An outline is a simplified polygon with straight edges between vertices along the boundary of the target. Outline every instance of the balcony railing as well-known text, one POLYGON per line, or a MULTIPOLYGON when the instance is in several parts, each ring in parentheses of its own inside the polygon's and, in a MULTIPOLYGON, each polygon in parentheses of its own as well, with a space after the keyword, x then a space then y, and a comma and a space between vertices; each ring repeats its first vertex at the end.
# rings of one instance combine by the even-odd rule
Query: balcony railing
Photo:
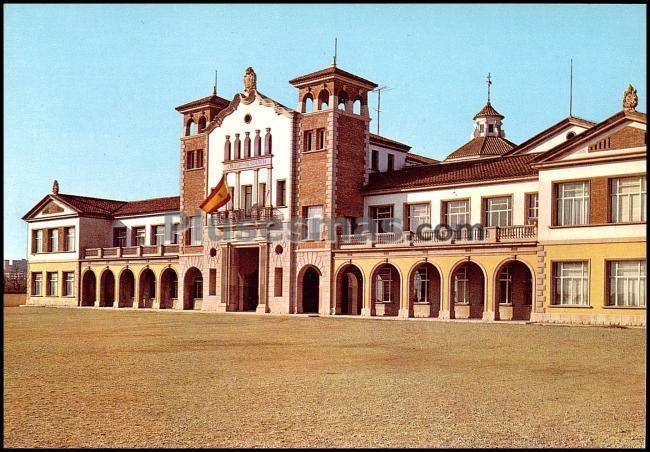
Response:
POLYGON ((145 256, 169 256, 178 255, 179 251, 179 244, 171 244, 169 245, 151 245, 143 246, 121 247, 97 248, 87 248, 84 253, 85 259, 122 258, 129 258, 145 256))
POLYGON ((257 208, 229 210, 216 212, 211 215, 212 223, 214 225, 223 225, 229 223, 264 222, 282 219, 281 216, 274 207, 257 207, 257 208))
POLYGON ((339 247, 356 247, 399 246, 440 246, 458 244, 466 245, 476 243, 513 242, 522 242, 537 241, 537 225, 518 225, 516 226, 490 227, 454 230, 440 230, 437 234, 434 230, 423 231, 419 233, 413 233, 409 231, 402 232, 387 232, 374 234, 367 232, 359 234, 339 235, 338 242, 339 247))

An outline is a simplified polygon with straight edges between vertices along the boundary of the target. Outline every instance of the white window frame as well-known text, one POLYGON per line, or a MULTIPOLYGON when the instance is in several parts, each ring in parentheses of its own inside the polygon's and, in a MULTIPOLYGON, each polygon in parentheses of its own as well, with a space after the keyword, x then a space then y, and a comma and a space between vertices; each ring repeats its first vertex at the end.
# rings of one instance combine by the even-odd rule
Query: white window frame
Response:
POLYGON ((416 269, 414 276, 414 294, 414 302, 419 303, 429 303, 429 293, 430 285, 429 268, 425 267, 416 269))
POLYGON ((459 225, 470 224, 470 204, 469 200, 465 199, 466 200, 446 201, 446 217, 445 219, 447 224, 450 228, 454 228, 459 225), (462 222, 459 220, 462 218, 462 222))
POLYGON ((153 228, 153 238, 152 236, 153 241, 152 245, 163 245, 165 241, 165 225, 154 225, 153 228))
POLYGON ((647 201, 646 188, 646 175, 642 176, 622 177, 611 180, 611 205, 610 212, 611 222, 616 223, 639 222, 645 222, 647 214, 646 199, 647 201), (628 192, 623 192, 627 189, 633 189, 628 192))
POLYGON ((502 227, 511 225, 512 211, 512 196, 504 196, 502 197, 496 197, 486 198, 485 208, 486 212, 486 227, 493 227, 497 226, 502 227))
POLYGON ((463 266, 462 268, 456 270, 454 274, 454 304, 457 305, 458 304, 465 305, 469 304, 468 289, 468 282, 467 267, 463 266), (462 291, 462 298, 458 296, 462 291))
POLYGON ((590 287, 589 282, 589 264, 585 261, 566 261, 553 263, 553 276, 555 285, 552 297, 552 305, 559 306, 589 306, 589 291, 590 287), (565 300, 565 288, 567 293, 567 297, 565 300), (580 298, 577 302, 573 301, 577 298, 580 298))
POLYGON ((563 226, 574 225, 582 225, 589 224, 590 190, 590 185, 589 181, 578 181, 572 182, 559 183, 557 186, 557 200, 556 204, 557 214, 557 225, 563 226))
POLYGON ((416 203, 407 205, 408 211, 409 230, 414 233, 416 232, 418 227, 422 224, 431 224, 430 207, 430 203, 416 203), (413 208, 419 209, 424 208, 424 212, 421 211, 414 214, 413 208))
POLYGON ((75 251, 76 247, 76 233, 75 228, 76 227, 72 226, 66 228, 66 246, 67 244, 65 251, 75 251))
POLYGON ((74 296, 74 272, 63 272, 63 279, 64 279, 62 288, 64 289, 63 296, 74 296))
POLYGON ((608 290, 606 301, 607 306, 618 307, 633 307, 644 308, 647 306, 646 295, 646 260, 623 260, 619 261, 607 261, 609 275, 608 290), (636 270, 635 274, 625 273, 636 270), (628 269, 622 268, 629 265, 628 269), (620 288, 624 288, 621 292, 620 288))
POLYGON ((47 296, 54 297, 58 297, 58 272, 47 272, 47 296))
POLYGON ((43 273, 41 272, 32 272, 32 296, 42 296, 43 294, 43 273))
POLYGON ((394 214, 393 205, 379 205, 377 206, 372 206, 370 207, 372 214, 373 212, 372 218, 375 228, 375 232, 378 233, 393 232, 393 224, 394 214), (386 230, 383 229, 383 221, 388 220, 392 220, 390 221, 386 230))
POLYGON ((539 209, 539 193, 527 193, 528 201, 528 207, 526 221, 533 220, 538 221, 539 209))
POLYGON ((57 229, 49 229, 49 236, 48 240, 50 241, 50 252, 54 253, 59 251, 59 230, 57 229))
POLYGON ((305 206, 305 223, 304 234, 303 238, 307 240, 321 240, 321 228, 323 217, 323 205, 315 205, 311 206, 305 206))
POLYGON ((499 305, 511 305, 512 303, 511 297, 512 281, 512 276, 511 265, 506 265, 500 270, 498 280, 500 287, 500 296, 499 305), (505 295, 505 301, 503 300, 505 295))
POLYGON ((393 282, 392 277, 392 273, 393 273, 391 268, 384 268, 377 272, 375 279, 375 303, 392 303, 393 282))

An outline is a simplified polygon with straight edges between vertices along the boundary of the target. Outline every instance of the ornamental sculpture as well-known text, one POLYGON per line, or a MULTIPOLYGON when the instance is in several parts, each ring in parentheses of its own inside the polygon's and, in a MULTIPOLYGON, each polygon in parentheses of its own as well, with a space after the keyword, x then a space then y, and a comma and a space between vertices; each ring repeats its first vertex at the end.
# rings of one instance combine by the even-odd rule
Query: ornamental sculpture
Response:
POLYGON ((248 67, 245 72, 243 80, 244 80, 244 86, 245 90, 248 94, 251 90, 256 90, 256 74, 253 69, 252 67, 248 67))
POLYGON ((631 84, 629 84, 624 94, 623 101, 623 111, 630 112, 635 111, 638 104, 638 97, 636 91, 631 84))
POLYGON ((56 196, 59 192, 59 184, 57 180, 54 180, 53 185, 52 191, 56 196))

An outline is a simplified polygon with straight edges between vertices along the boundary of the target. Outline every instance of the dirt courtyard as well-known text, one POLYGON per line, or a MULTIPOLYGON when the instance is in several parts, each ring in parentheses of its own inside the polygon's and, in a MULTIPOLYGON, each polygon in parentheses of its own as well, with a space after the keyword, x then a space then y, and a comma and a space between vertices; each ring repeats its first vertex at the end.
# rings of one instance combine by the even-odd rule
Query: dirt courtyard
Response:
POLYGON ((17 307, 4 309, 4 447, 345 447, 443 447, 535 446, 584 447, 643 447, 645 431, 645 405, 646 329, 418 321, 390 321, 338 318, 118 310, 17 307))

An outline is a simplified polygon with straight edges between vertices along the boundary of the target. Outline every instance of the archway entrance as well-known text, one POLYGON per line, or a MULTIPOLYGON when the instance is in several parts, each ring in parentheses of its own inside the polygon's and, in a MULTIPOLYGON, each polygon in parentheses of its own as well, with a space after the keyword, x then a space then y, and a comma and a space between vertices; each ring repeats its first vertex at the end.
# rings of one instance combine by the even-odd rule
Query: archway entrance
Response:
POLYGON ((139 282, 139 307, 146 308, 151 308, 155 299, 156 293, 155 286, 156 284, 155 275, 152 270, 147 268, 141 272, 139 282))
POLYGON ((178 280, 176 272, 172 268, 167 268, 162 272, 161 277, 160 309, 169 309, 173 308, 174 302, 178 297, 178 280))
POLYGON ((135 280, 133 272, 129 269, 125 269, 121 274, 119 280, 119 296, 118 307, 133 307, 134 302, 135 290, 135 280))
POLYGON ((337 275, 336 284, 336 308, 335 313, 345 315, 360 315, 363 307, 363 277, 361 271, 355 265, 349 264, 341 269, 337 275))
POLYGON ((317 270, 313 267, 309 267, 304 272, 302 278, 302 313, 319 313, 319 284, 320 276, 317 270))
POLYGON ((409 316, 418 317, 438 317, 440 309, 441 279, 440 273, 436 267, 430 263, 426 262, 420 264, 411 271, 409 286, 409 316))
POLYGON ((197 300, 202 300, 203 286, 202 273, 195 267, 191 267, 186 273, 184 279, 184 286, 183 309, 188 310, 194 310, 197 300))
POLYGON ((105 270, 102 274, 100 280, 100 306, 105 307, 112 307, 114 303, 115 293, 115 279, 113 273, 109 270, 105 270))
POLYGON ((532 307, 533 285, 533 277, 529 268, 523 262, 513 260, 505 263, 496 271, 495 292, 495 319, 500 320, 530 320, 532 307))
POLYGON ((473 262, 464 262, 455 269, 451 275, 450 298, 450 315, 454 318, 458 319, 475 318, 482 318, 484 309, 484 277, 483 272, 479 266, 473 262))
POLYGON ((371 314, 378 316, 397 316, 399 311, 400 303, 401 284, 399 272, 393 265, 387 263, 381 265, 374 270, 372 277, 372 285, 371 289, 372 303, 372 310, 371 314))
POLYGON ((96 295, 96 277, 93 271, 87 270, 84 274, 82 281, 82 306, 94 306, 95 299, 96 295))
POLYGON ((259 301, 259 247, 239 247, 232 250, 231 269, 230 297, 227 310, 232 311, 256 311, 259 301))

